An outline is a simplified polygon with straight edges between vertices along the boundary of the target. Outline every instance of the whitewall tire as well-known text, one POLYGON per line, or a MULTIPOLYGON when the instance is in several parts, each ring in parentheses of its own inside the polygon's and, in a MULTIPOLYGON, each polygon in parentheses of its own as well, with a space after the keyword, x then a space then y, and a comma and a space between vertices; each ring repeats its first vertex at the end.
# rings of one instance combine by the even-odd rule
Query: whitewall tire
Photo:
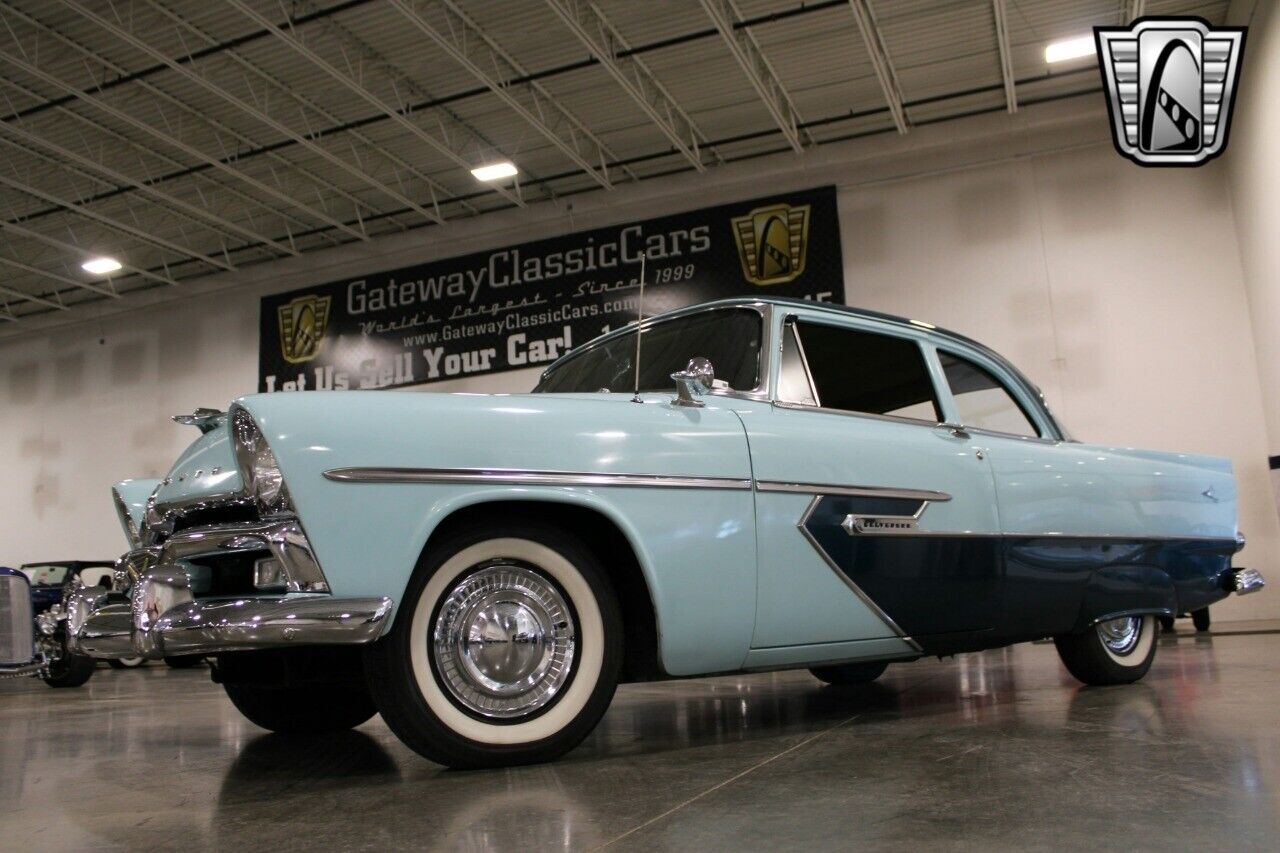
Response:
POLYGON ((1065 635, 1055 638, 1055 644, 1065 666, 1074 677, 1088 685, 1106 685, 1130 683, 1142 678, 1150 668, 1156 652, 1157 619, 1153 614, 1117 618, 1100 622, 1077 634, 1065 635))
POLYGON ((391 633, 369 648, 365 663, 371 691, 387 725, 413 749, 433 761, 457 768, 504 766, 550 760, 574 748, 594 727, 608 706, 616 686, 622 653, 622 622, 612 588, 595 555, 567 532, 542 523, 516 521, 461 530, 429 548, 410 582, 391 633))

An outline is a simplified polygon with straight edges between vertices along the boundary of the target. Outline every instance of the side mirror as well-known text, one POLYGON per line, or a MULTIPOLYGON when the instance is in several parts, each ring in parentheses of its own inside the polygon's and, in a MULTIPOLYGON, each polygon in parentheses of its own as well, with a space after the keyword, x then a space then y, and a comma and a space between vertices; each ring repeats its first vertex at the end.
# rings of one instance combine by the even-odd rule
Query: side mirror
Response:
POLYGON ((701 407, 705 405, 701 398, 713 387, 715 375, 712 363, 704 357, 695 357, 690 360, 684 370, 673 373, 671 377, 676 383, 677 398, 672 401, 675 406, 701 407))

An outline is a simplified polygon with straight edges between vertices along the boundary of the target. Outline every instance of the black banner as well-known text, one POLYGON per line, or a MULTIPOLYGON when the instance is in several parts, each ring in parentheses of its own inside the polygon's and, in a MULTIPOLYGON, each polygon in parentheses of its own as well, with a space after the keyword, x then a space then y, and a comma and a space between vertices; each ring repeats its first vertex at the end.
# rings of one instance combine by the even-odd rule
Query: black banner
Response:
POLYGON ((262 298, 260 321, 260 391, 378 388, 420 384, 551 363, 569 349, 637 318, 642 253, 645 257, 644 315, 648 316, 699 302, 740 295, 775 295, 844 302, 843 272, 835 190, 823 188, 698 210, 417 265, 262 298))

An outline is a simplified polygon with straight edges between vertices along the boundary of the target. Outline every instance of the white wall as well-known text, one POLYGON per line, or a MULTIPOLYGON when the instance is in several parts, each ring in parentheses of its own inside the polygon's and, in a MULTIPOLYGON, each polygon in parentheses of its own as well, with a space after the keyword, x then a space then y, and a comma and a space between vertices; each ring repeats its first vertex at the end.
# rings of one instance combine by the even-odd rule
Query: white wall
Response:
MULTIPOLYGON (((586 227, 823 183, 839 185, 847 296, 853 304, 926 319, 978 338, 1008 355, 1042 386, 1067 426, 1086 439, 1232 456, 1241 485, 1241 524, 1249 535, 1248 563, 1268 568, 1280 552, 1280 525, 1267 482, 1265 429, 1260 388, 1225 170, 1219 164, 1196 170, 1143 170, 1118 157, 1109 144, 1100 98, 1089 98, 915 130, 905 138, 885 136, 726 167, 699 178, 681 176, 577 199, 574 212, 543 206, 250 269, 237 279, 192 283, 180 302, 171 291, 153 294, 144 308, 110 304, 94 320, 47 330, 4 330, 0 350, 0 468, 6 472, 0 516, 0 560, 11 563, 54 556, 97 557, 123 549, 106 487, 125 476, 159 476, 192 434, 165 418, 200 405, 221 405, 256 386, 257 298, 264 293, 586 227), (218 296, 197 295, 221 286, 218 296)), ((526 390, 535 379, 532 370, 432 386, 428 390, 526 390)), ((1264 594, 1221 604, 1217 619, 1280 616, 1280 597, 1264 594)))
MULTIPOLYGON (((1271 455, 1280 455, 1280 331, 1280 203, 1280 159, 1275 152, 1280 135, 1280 11, 1272 1, 1257 0, 1232 4, 1231 23, 1249 26, 1240 88, 1226 160, 1230 171, 1232 192, 1238 227, 1238 239, 1258 358, 1271 455)), ((1280 470, 1271 475, 1276 497, 1280 502, 1280 470)))

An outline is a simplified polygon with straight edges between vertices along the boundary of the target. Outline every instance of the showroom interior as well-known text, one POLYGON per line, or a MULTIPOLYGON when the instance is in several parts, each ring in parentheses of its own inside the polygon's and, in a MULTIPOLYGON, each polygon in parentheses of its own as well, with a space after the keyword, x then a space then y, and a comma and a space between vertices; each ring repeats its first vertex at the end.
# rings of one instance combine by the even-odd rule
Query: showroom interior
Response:
MULTIPOLYGON (((537 0, 0 0, 0 564, 20 594, 57 567, 54 609, 25 617, 36 661, 0 684, 0 821, 5 849, 334 848, 1081 848, 1103 841, 1136 847, 1270 849, 1280 828, 1280 598, 1241 573, 1280 574, 1280 113, 1280 10, 1268 0, 537 0), (918 341, 939 395, 924 427, 910 417, 839 418, 874 432, 878 459, 812 460, 830 424, 779 399, 789 346, 815 361, 824 321, 918 341), (1204 74, 1214 45, 1232 44, 1215 146, 1198 162, 1140 162, 1121 122, 1123 92, 1096 52, 1142 21, 1204 26, 1204 74), (562 377, 610 344, 581 346, 607 330, 628 359, 637 319, 725 297, 719 318, 761 304, 754 378, 740 388, 720 356, 641 389, 639 364, 599 395, 562 377), (449 609, 477 591, 460 580, 448 599, 429 600, 460 558, 506 540, 533 543, 519 560, 542 604, 511 607, 556 624, 501 660, 480 640, 441 652, 449 609), (942 531, 999 547, 1002 641, 918 639, 908 620, 957 607, 979 545, 957 545, 962 578, 913 576, 914 587, 877 591, 824 542, 866 560, 947 551, 942 531), (180 583, 163 574, 186 513, 238 526, 223 550, 271 554, 247 563, 252 586, 315 617, 273 634, 242 621, 212 645, 212 617, 165 635, 179 606, 239 608, 247 595, 188 566, 180 583), (1147 660, 1136 676, 1090 681, 1012 585, 1038 572, 1093 573, 1073 634, 1114 650, 1100 626, 1130 625, 1147 660), (565 623, 576 631, 563 671, 529 715, 498 719, 449 678, 495 678, 533 647, 554 659, 565 623), (962 398, 947 352, 959 353, 1008 394, 1032 430, 1015 442, 949 416, 962 398), (959 487, 939 486, 891 429, 932 431, 930 453, 987 466, 973 493, 1001 496, 979 513, 959 487), (277 696, 275 664, 309 690, 279 726, 263 726, 236 689, 277 696), (858 471, 888 471, 914 550, 855 507, 887 495, 858 471), (356 725, 297 726, 297 718, 330 706, 329 688, 359 692, 369 710, 356 725), (562 746, 516 752, 522 726, 546 734, 582 694, 562 746), (214 509, 196 480, 235 475, 245 489, 214 509), (828 539, 814 527, 839 495, 854 508, 828 539), (83 671, 80 687, 50 690, 50 667, 83 671), (1035 556, 1059 539, 1085 539, 1074 557, 1035 556), (1039 503, 1018 507, 1018 478, 1041 483, 1039 503), (830 675, 842 665, 875 667, 868 684, 830 675), (577 508, 525 513, 536 492, 577 508), (820 584, 787 574, 801 553, 820 584), (418 613, 438 627, 418 649, 418 613), (115 646, 94 630, 122 618, 115 646), (1191 598, 1190 570, 1215 573, 1191 598), (299 581, 297 547, 319 579, 299 581), (846 653, 800 654, 835 639, 846 653)), ((747 346, 725 323, 706 325, 706 348, 747 346)), ((497 625, 475 605, 471 632, 497 625)))

